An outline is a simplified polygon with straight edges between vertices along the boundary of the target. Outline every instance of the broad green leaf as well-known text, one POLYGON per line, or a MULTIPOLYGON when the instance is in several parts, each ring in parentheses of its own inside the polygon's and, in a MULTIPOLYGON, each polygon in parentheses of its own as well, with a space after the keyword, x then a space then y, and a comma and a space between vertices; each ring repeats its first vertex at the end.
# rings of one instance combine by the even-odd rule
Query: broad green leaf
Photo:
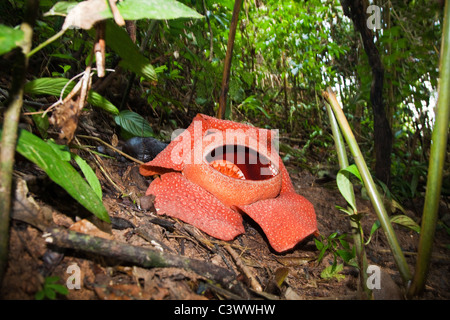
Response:
POLYGON ((49 11, 44 14, 44 16, 50 16, 55 15, 62 16, 66 16, 69 11, 79 3, 75 1, 60 1, 55 4, 49 11))
POLYGON ((0 24, 0 56, 10 51, 19 45, 19 44, 23 39, 24 35, 22 30, 19 30, 0 24))
MULTIPOLYGON (((353 210, 354 213, 357 213, 356 202, 354 195, 353 188, 350 178, 350 174, 352 174, 359 178, 362 181, 361 177, 357 168, 354 164, 340 170, 339 171, 336 178, 336 182, 339 190, 342 195, 353 210)), ((349 211, 347 210, 344 212, 349 213, 349 211)))
POLYGON ((336 250, 336 254, 343 259, 344 262, 348 264, 355 256, 353 252, 349 250, 344 250, 338 249, 340 250, 336 250))
POLYGON ((48 288, 52 290, 56 293, 62 294, 63 295, 67 295, 69 292, 67 287, 63 285, 55 283, 53 284, 51 284, 47 285, 48 288))
MULTIPOLYGON (((24 87, 24 90, 26 93, 39 95, 51 95, 59 97, 64 87, 69 81, 68 79, 64 78, 50 78, 44 77, 27 82, 24 87)), ((96 92, 91 90, 88 93, 87 101, 93 105, 102 109, 110 113, 115 115, 119 114, 119 110, 108 100, 96 92)), ((64 90, 63 98, 72 90, 76 83, 77 82, 70 82, 64 90)))
POLYGON ((45 296, 45 294, 43 290, 38 291, 35 295, 35 299, 38 300, 43 300, 45 296))
MULTIPOLYGON (((25 93, 40 95, 47 95, 60 96, 62 90, 69 80, 65 78, 49 78, 45 77, 30 81, 25 84, 24 89, 25 93)), ((74 87, 75 83, 70 83, 67 87, 64 92, 63 97, 68 94, 73 87, 74 87)))
POLYGON ((92 213, 102 220, 110 222, 108 213, 101 200, 88 184, 70 164, 69 162, 61 160, 60 157, 51 146, 36 136, 25 130, 20 130, 16 150, 23 156, 43 169, 52 180, 66 190, 71 196, 92 213))
POLYGON ((155 70, 148 59, 140 53, 139 48, 134 44, 125 30, 121 28, 111 21, 106 22, 106 44, 112 49, 123 59, 119 64, 140 76, 152 81, 156 81, 157 78, 155 70))
POLYGON ((410 229, 418 233, 420 233, 420 226, 413 220, 409 217, 405 215, 393 215, 395 216, 391 216, 390 219, 391 223, 395 223, 410 229))
POLYGON ((350 246, 348 242, 347 241, 343 239, 339 239, 339 240, 341 244, 346 250, 350 250, 350 246))
POLYGON ((65 145, 60 145, 51 140, 46 141, 46 142, 53 150, 60 160, 68 162, 71 160, 71 154, 69 148, 65 145))
POLYGON ((46 285, 55 283, 60 280, 59 276, 49 276, 45 278, 44 283, 46 285))
POLYGON ((344 208, 340 206, 338 206, 336 204, 336 208, 343 212, 344 212, 349 215, 352 216, 350 215, 354 215, 354 211, 351 209, 344 208))
MULTIPOLYGON (((398 224, 410 229, 418 233, 420 233, 420 226, 409 217, 405 215, 395 215, 390 217, 390 222, 398 224)), ((373 234, 381 227, 381 223, 377 220, 376 220, 371 229, 370 233, 369 238, 365 244, 368 245, 371 240, 373 234)))
POLYGON ((346 168, 345 168, 341 170, 347 171, 351 173, 357 177, 361 182, 363 182, 362 178, 356 165, 354 164, 351 165, 346 168))
POLYGON ((149 124, 143 117, 136 113, 128 110, 124 110, 118 115, 114 118, 117 125, 118 125, 133 136, 145 137, 149 137, 154 136, 152 128, 149 124))
MULTIPOLYGON (((194 10, 179 2, 174 0, 126 0, 118 2, 117 6, 122 16, 126 20, 153 19, 158 20, 166 20, 180 18, 203 18, 203 16, 194 10)), ((58 15, 62 16, 66 16, 70 10, 78 4, 78 2, 70 1, 59 1, 49 11, 44 14, 44 16, 58 15)), ((113 18, 113 16, 109 8, 100 14, 106 19, 113 18)))
POLYGON ((78 155, 76 154, 72 154, 72 156, 80 168, 84 175, 87 181, 93 190, 97 195, 101 200, 102 198, 102 191, 100 183, 95 173, 91 167, 89 166, 87 162, 78 155))
MULTIPOLYGON (((179 2, 174 0, 125 0, 118 3, 117 6, 122 16, 126 20, 151 19, 162 20, 166 20, 180 18, 203 18, 203 16, 194 10, 179 2)), ((107 11, 107 16, 112 17, 111 11, 107 11)))
POLYGON ((44 286, 44 289, 43 289, 45 293, 45 296, 51 300, 55 300, 56 298, 56 292, 49 286, 44 286))
POLYGON ((100 108, 114 115, 118 115, 119 111, 114 104, 111 103, 111 102, 101 95, 94 91, 90 90, 88 94, 87 101, 92 104, 92 105, 100 108))
POLYGON ((343 269, 343 264, 340 264, 336 265, 331 265, 325 268, 321 273, 321 278, 326 279, 336 278, 338 281, 344 279, 345 279, 345 275, 339 274, 343 269))
POLYGON ((318 250, 322 250, 322 249, 324 246, 322 242, 315 238, 314 239, 315 243, 318 250))

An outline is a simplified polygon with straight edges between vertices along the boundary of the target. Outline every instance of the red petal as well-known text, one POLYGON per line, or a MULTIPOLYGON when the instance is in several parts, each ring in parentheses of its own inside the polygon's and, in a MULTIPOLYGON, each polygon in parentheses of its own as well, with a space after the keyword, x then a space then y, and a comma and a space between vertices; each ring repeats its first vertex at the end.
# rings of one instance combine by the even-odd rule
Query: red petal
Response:
POLYGON ((214 129, 220 131, 225 131, 229 129, 234 130, 240 129, 243 130, 249 130, 259 137, 264 134, 267 139, 267 147, 270 152, 270 150, 273 137, 271 130, 262 129, 239 123, 227 120, 221 120, 202 114, 197 114, 197 115, 187 129, 175 139, 159 154, 151 161, 140 166, 140 173, 145 176, 164 173, 169 171, 167 169, 178 171, 182 171, 184 167, 184 163, 181 158, 186 155, 182 152, 192 150, 193 146, 200 139, 202 139, 207 130, 214 129))
POLYGON ((176 218, 193 225, 210 235, 216 238, 224 240, 231 240, 245 231, 242 224, 242 217, 238 212, 234 211, 227 207, 211 194, 199 186, 187 180, 182 174, 171 172, 163 175, 152 182, 146 194, 152 194, 156 196, 155 201, 155 207, 158 211, 158 214, 164 214, 176 218))
POLYGON ((317 225, 315 212, 312 204, 305 198, 293 192, 281 193, 277 198, 258 201, 254 204, 238 207, 251 217, 256 222, 260 225, 267 237, 273 249, 279 252, 285 251, 292 248, 303 239, 317 231, 317 225))

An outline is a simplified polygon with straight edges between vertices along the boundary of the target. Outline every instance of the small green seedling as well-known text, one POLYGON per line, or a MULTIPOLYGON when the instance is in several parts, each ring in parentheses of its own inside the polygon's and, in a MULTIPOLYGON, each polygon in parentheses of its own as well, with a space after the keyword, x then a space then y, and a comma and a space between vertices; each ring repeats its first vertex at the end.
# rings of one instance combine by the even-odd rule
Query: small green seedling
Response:
POLYGON ((45 278, 42 290, 38 291, 35 296, 36 301, 37 300, 42 300, 46 298, 51 300, 55 300, 56 298, 57 293, 64 295, 64 296, 68 294, 68 290, 66 286, 56 283, 61 279, 57 276, 50 276, 45 278))
POLYGON ((329 251, 333 254, 334 258, 333 264, 327 267, 322 271, 321 276, 324 279, 336 278, 339 280, 344 277, 338 273, 343 270, 343 264, 338 264, 337 259, 338 257, 342 259, 344 263, 355 267, 359 267, 356 261, 355 247, 351 248, 349 244, 344 238, 348 235, 344 234, 339 235, 335 231, 326 238, 321 235, 321 240, 317 239, 314 239, 316 246, 319 251, 319 254, 317 259, 318 265, 323 258, 325 253, 329 251))

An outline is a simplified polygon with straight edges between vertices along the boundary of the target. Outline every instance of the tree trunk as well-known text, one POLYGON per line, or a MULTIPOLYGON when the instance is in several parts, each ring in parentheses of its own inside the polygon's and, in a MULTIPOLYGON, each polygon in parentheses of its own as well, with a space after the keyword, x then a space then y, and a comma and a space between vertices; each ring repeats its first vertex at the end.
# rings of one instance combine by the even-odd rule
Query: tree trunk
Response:
POLYGON ((391 150, 392 152, 392 134, 391 130, 383 102, 383 91, 384 69, 380 58, 380 54, 373 40, 373 31, 367 27, 367 17, 366 13, 367 5, 367 1, 353 0, 341 0, 341 4, 343 8, 345 15, 349 17, 353 22, 356 29, 361 35, 365 52, 366 52, 372 71, 372 82, 370 94, 370 99, 372 107, 374 119, 374 146, 376 155, 375 176, 380 180, 389 186, 390 182, 391 150))
POLYGON ((217 118, 221 119, 225 119, 226 103, 226 99, 229 87, 229 81, 231 64, 234 44, 235 37, 239 15, 242 3, 242 0, 235 0, 230 29, 227 46, 227 50, 224 64, 224 68, 222 82, 221 91, 219 99, 219 108, 217 114, 217 118))

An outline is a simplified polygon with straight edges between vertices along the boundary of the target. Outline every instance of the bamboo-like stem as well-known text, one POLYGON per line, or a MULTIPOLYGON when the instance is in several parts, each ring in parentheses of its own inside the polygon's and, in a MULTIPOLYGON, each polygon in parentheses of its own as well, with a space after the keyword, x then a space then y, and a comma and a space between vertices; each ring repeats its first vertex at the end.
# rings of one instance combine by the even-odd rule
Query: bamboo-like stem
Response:
MULTIPOLYGON (((364 240, 361 226, 359 221, 356 221, 350 218, 350 225, 352 230, 352 234, 354 242, 356 255, 358 259, 358 263, 360 270, 360 276, 361 286, 366 296, 366 298, 370 298, 372 295, 372 291, 366 286, 368 277, 366 272, 368 265, 366 253, 365 254, 364 240)), ((331 108, 327 102, 326 107, 329 117, 339 163, 341 169, 348 167, 349 165, 344 142, 335 117, 331 108)), ((352 184, 350 186, 350 195, 354 203, 355 198, 352 184)))
POLYGON ((442 174, 445 161, 450 113, 450 23, 450 5, 448 0, 445 4, 443 31, 441 46, 440 67, 440 76, 438 94, 437 108, 435 118, 435 123, 432 135, 432 142, 431 146, 425 199, 420 236, 417 262, 413 281, 406 295, 410 298, 421 293, 424 288, 429 268, 437 219, 442 182, 442 174))
POLYGON ((20 114, 23 102, 23 89, 25 81, 25 75, 28 64, 28 60, 27 55, 31 48, 32 42, 33 28, 37 15, 39 4, 39 0, 28 0, 26 4, 26 9, 25 18, 20 28, 24 34, 24 38, 21 47, 22 51, 18 55, 15 62, 14 74, 12 86, 7 109, 4 115, 4 120, 1 140, 0 161, 0 284, 6 269, 8 258, 9 224, 10 218, 12 186, 12 176, 16 144, 17 142, 17 133, 20 114))
POLYGON ((396 264, 404 283, 408 285, 412 277, 404 255, 401 249, 381 198, 376 188, 376 186, 368 169, 358 145, 346 118, 331 88, 328 88, 327 92, 323 92, 323 96, 327 99, 335 115, 348 146, 352 154, 368 193, 372 204, 380 222, 382 228, 385 233, 396 264))

